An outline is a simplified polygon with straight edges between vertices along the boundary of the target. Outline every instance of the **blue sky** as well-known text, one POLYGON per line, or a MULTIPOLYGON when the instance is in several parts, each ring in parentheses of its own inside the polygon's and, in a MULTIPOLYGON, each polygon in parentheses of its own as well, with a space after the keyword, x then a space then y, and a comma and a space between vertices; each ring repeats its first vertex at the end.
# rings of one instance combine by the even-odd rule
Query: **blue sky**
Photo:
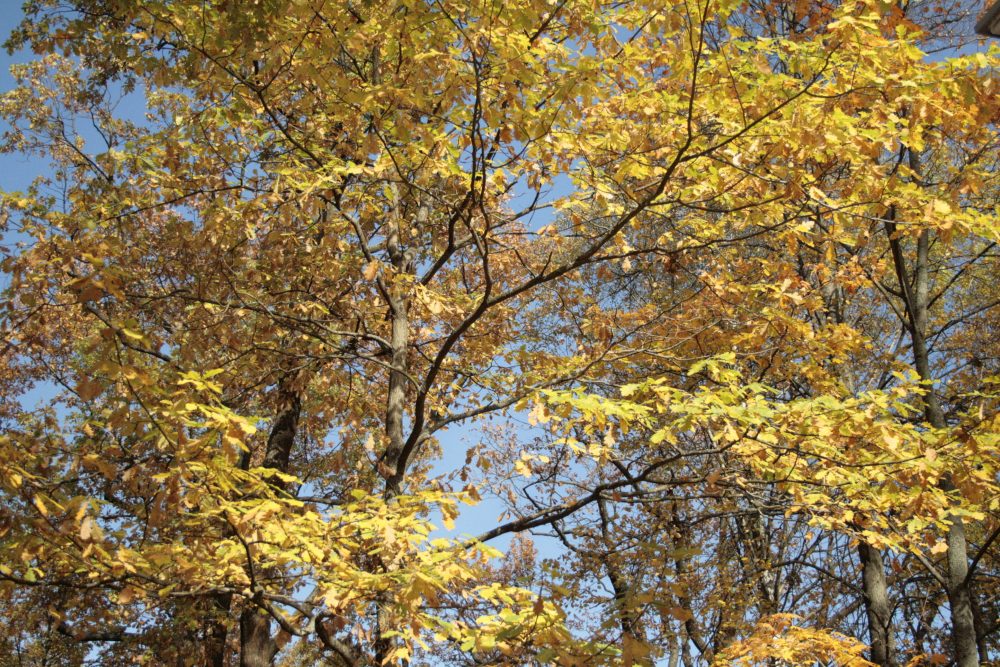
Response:
MULTIPOLYGON (((41 174, 42 166, 26 157, 6 154, 0 154, 0 187, 4 190, 20 190, 28 186, 33 178, 41 174)), ((0 34, 5 42, 10 33, 18 24, 23 16, 20 0, 0 0, 0 34)), ((12 64, 28 62, 32 59, 31 53, 22 53, 8 54, 5 48, 0 53, 0 90, 7 91, 14 85, 14 80, 9 71, 12 64)), ((6 130, 6 124, 0 121, 0 130, 6 130)))

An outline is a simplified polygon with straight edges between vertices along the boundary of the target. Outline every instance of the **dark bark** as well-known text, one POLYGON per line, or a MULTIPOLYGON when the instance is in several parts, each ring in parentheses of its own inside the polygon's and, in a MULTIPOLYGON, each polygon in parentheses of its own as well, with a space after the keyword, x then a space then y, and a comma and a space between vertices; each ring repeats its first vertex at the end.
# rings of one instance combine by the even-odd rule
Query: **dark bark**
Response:
MULTIPOLYGON (((291 385, 296 381, 296 376, 287 376, 279 383, 278 392, 278 413, 269 435, 262 466, 284 472, 288 471, 290 457, 296 434, 301 411, 301 397, 299 391, 291 385)), ((275 479, 272 484, 284 490, 284 483, 275 479)))
MULTIPOLYGON (((688 641, 682 640, 682 659, 685 667, 690 667, 692 663, 688 645, 693 644, 698 650, 703 661, 710 665, 714 660, 714 652, 711 645, 703 636, 696 620, 693 615, 692 598, 688 595, 686 578, 688 557, 678 556, 674 560, 676 580, 682 587, 677 595, 678 604, 681 609, 688 612, 690 616, 682 623, 688 641)), ((684 525, 677 513, 676 508, 671 508, 671 519, 677 552, 683 552, 690 548, 690 544, 684 536, 689 533, 689 527, 684 525)))
POLYGON ((241 613, 240 622, 240 667, 270 667, 277 652, 277 646, 271 634, 271 627, 270 618, 255 606, 251 606, 241 613))
MULTIPOLYGON (((301 412, 301 393, 296 384, 297 374, 286 374, 279 382, 277 392, 277 413, 268 438, 262 462, 263 467, 287 472, 301 412)), ((254 603, 249 603, 240 616, 240 667, 269 667, 278 650, 272 635, 270 618, 254 603)), ((285 490, 285 483, 273 477, 270 482, 276 489, 285 490)), ((221 649, 225 649, 225 634, 223 629, 221 649)), ((228 610, 231 599, 225 603, 228 610)), ((266 572, 256 576, 266 576, 266 572)), ((258 587, 261 582, 254 582, 258 587)))
POLYGON ((988 663, 990 653, 989 648, 988 637, 991 635, 995 628, 983 613, 983 611, 977 599, 976 593, 969 583, 969 592, 974 624, 977 640, 977 645, 980 661, 984 663, 988 663))
POLYGON ((228 617, 232 601, 232 594, 219 594, 212 599, 213 607, 205 624, 204 633, 204 641, 205 659, 207 667, 226 667, 228 629, 228 617))
POLYGON ((621 634, 623 656, 627 656, 632 663, 644 667, 653 664, 646 652, 646 633, 642 622, 641 611, 634 606, 632 589, 618 562, 613 558, 614 538, 610 531, 611 519, 608 514, 607 503, 599 498, 598 503, 602 538, 606 551, 601 561, 612 587, 614 594, 614 608, 617 615, 621 634))

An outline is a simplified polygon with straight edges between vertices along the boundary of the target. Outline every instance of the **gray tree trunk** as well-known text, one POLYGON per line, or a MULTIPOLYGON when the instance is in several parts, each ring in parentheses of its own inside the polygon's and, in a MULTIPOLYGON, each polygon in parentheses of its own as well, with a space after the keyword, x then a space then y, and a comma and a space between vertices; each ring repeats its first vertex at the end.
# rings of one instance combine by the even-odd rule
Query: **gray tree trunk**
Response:
MULTIPOLYGON (((929 292, 928 268, 930 239, 928 230, 922 231, 917 240, 917 251, 911 284, 895 224, 891 219, 885 223, 895 270, 906 311, 915 367, 920 378, 926 385, 923 399, 925 418, 934 428, 943 428, 947 425, 944 414, 934 389, 927 340, 929 292)), ((967 542, 962 518, 952 514, 949 518, 951 524, 947 534, 947 563, 946 590, 952 617, 952 638, 956 667, 978 667, 980 663, 971 597, 967 580, 968 568, 967 542)), ((955 489, 949 478, 942 483, 942 488, 949 491, 955 489)), ((910 162, 915 164, 916 158, 912 157, 910 162)))
POLYGON ((863 580, 864 600, 870 637, 871 661, 883 667, 894 667, 898 664, 894 630, 892 620, 892 607, 889 600, 881 552, 862 541, 857 548, 863 568, 863 580))

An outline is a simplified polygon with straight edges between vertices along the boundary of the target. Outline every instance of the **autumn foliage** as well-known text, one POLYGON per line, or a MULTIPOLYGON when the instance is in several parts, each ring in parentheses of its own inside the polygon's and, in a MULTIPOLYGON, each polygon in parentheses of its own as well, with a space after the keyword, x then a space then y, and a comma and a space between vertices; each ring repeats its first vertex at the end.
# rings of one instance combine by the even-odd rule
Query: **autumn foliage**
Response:
POLYGON ((3 191, 0 433, 0 665, 655 665, 980 665, 1000 654, 1000 491, 999 50, 961 41, 973 10, 959 2, 688 0, 583 1, 31 0, 7 47, 24 57, 0 103, 3 151, 45 166, 29 188, 3 191))

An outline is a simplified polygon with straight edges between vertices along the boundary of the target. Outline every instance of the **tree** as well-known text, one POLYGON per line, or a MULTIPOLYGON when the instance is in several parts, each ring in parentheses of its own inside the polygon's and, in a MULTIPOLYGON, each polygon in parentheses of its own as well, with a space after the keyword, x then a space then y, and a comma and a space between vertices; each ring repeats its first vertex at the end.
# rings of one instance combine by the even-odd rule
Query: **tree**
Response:
POLYGON ((344 665, 464 662, 649 664, 666 655, 673 663, 859 661, 863 646, 849 636, 868 630, 872 661, 887 665, 918 646, 892 628, 888 599, 873 599, 887 548, 925 563, 947 551, 957 656, 964 667, 996 645, 996 628, 980 624, 971 653, 959 590, 994 561, 997 497, 996 355, 989 356, 996 227, 995 53, 929 61, 921 28, 885 2, 826 4, 659 1, 608 4, 519 0, 498 5, 403 0, 391 5, 267 0, 248 9, 236 3, 35 0, 8 45, 36 52, 0 105, 10 127, 3 147, 50 161, 52 171, 25 192, 6 193, 4 334, 0 592, 11 615, 29 609, 48 624, 15 646, 62 651, 71 665, 91 646, 101 661, 257 666, 286 661, 344 665), (907 296, 904 250, 915 244, 922 271, 940 276, 938 339, 955 341, 948 354, 917 350, 932 333, 907 296), (511 517, 471 538, 435 534, 485 494, 508 501, 511 517), (530 530, 551 532, 565 553, 558 563, 538 560, 525 541, 499 565, 491 540, 530 530), (433 464, 460 461, 446 433, 457 428, 480 435, 461 466, 440 475, 433 464), (851 548, 863 555, 864 577, 828 560, 851 548), (948 379, 950 410, 935 417, 933 379, 948 379), (882 339, 907 324, 909 352, 882 339), (976 555, 962 555, 957 533, 968 524, 976 555), (50 396, 40 411, 23 404, 32 387, 50 396), (121 100, 146 110, 140 119, 115 113, 121 100), (867 625, 851 626, 861 599, 867 599, 867 625), (896 157, 926 153, 926 170, 896 157))

